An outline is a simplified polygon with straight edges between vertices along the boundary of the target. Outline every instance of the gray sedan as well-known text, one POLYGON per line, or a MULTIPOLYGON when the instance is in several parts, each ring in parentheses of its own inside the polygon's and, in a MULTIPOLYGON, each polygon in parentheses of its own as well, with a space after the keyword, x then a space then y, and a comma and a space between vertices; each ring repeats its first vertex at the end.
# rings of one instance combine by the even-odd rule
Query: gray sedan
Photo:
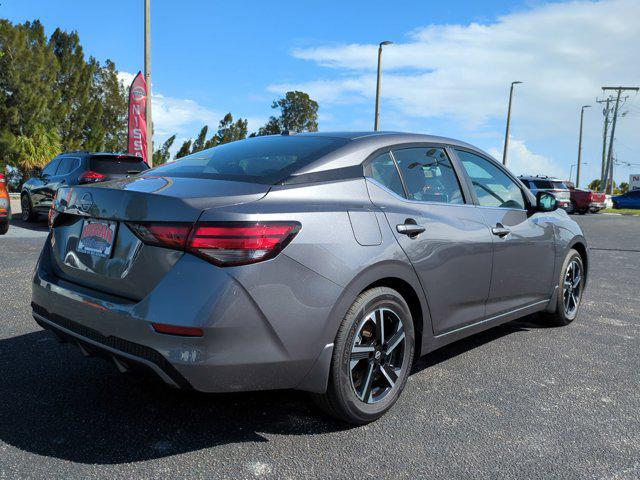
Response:
POLYGON ((208 149, 133 177, 100 184, 60 188, 50 216, 52 228, 40 258, 33 281, 33 316, 39 324, 62 339, 78 345, 84 354, 106 356, 122 371, 147 368, 173 387, 211 392, 293 388, 308 391, 324 410, 348 422, 363 424, 379 418, 397 401, 416 358, 459 339, 537 311, 552 325, 567 325, 576 318, 588 271, 587 244, 577 224, 558 208, 554 196, 544 191, 534 197, 515 176, 485 153, 468 144, 447 138, 410 134, 367 132, 284 135, 253 138, 208 149))

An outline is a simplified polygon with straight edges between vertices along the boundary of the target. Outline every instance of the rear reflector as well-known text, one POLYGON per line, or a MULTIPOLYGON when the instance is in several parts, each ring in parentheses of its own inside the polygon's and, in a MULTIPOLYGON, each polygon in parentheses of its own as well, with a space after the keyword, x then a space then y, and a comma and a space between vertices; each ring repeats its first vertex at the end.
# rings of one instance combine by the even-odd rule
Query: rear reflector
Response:
POLYGON ((147 244, 187 251, 219 266, 234 266, 255 263, 275 257, 295 236, 302 226, 297 222, 217 222, 211 223, 183 224, 175 223, 127 223, 135 235, 147 244))
POLYGON ((174 335, 194 337, 203 337, 203 331, 201 328, 193 327, 186 327, 163 324, 156 323, 152 323, 154 330, 159 333, 174 335))

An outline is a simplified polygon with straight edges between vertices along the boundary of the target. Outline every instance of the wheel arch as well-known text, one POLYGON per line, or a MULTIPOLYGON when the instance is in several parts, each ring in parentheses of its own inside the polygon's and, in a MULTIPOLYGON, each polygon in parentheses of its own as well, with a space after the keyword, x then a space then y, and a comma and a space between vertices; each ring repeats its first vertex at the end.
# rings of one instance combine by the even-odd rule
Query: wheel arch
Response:
POLYGON ((569 246, 569 249, 574 249, 580 254, 584 267, 585 287, 589 277, 589 257, 588 250, 585 239, 581 237, 578 237, 573 240, 569 246))

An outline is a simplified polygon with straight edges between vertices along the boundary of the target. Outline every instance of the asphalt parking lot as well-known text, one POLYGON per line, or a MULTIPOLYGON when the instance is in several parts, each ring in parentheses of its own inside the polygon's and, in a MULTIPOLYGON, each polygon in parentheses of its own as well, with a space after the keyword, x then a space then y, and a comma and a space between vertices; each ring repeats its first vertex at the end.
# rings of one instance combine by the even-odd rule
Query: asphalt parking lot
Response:
POLYGON ((640 470, 640 217, 592 215, 574 217, 583 227, 592 248, 590 281, 578 320, 565 328, 546 328, 535 316, 510 323, 457 343, 420 359, 397 406, 377 423, 350 429, 320 414, 303 393, 286 391, 220 395, 204 395, 174 391, 147 377, 119 374, 113 365, 98 359, 83 358, 76 347, 58 344, 48 333, 41 330, 30 317, 30 276, 46 234, 45 226, 17 225, 0 242, 0 478, 317 478, 575 478, 638 479, 640 470))

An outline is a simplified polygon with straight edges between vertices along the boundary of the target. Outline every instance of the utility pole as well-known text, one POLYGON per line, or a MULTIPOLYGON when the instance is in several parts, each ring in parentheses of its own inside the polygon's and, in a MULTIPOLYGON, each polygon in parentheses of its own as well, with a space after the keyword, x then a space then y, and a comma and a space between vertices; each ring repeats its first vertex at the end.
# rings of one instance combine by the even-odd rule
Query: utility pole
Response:
POLYGON ((150 167, 153 167, 153 134, 152 111, 151 77, 151 43, 150 20, 150 0, 145 0, 144 9, 144 20, 145 24, 144 31, 144 61, 145 79, 147 88, 146 111, 147 150, 147 160, 150 167))
POLYGON ((520 81, 515 81, 511 83, 509 98, 507 119, 503 155, 503 165, 507 165, 507 155, 509 138, 510 124, 511 111, 514 86, 523 83, 520 81))
POLYGON ((392 44, 392 41, 384 41, 379 44, 378 54, 377 69, 376 96, 375 101, 375 112, 374 127, 374 131, 378 131, 379 127, 379 108, 380 102, 381 80, 381 60, 382 50, 383 46, 392 44))
POLYGON ((620 99, 622 92, 628 90, 638 92, 639 87, 624 87, 621 86, 617 87, 601 87, 604 92, 612 90, 617 91, 616 99, 613 116, 612 125, 606 164, 605 171, 604 186, 605 184, 605 194, 607 185, 611 180, 611 185, 610 194, 613 194, 613 164, 612 160, 613 146, 615 135, 615 131, 619 109, 620 99))
POLYGON ((604 184, 605 168, 606 160, 606 156, 607 138, 608 128, 610 121, 610 104, 613 99, 611 96, 607 98, 602 100, 596 100, 597 103, 605 103, 606 105, 603 111, 604 118, 603 135, 602 153, 601 164, 600 185, 598 191, 605 191, 604 184))
POLYGON ((580 189, 580 183, 581 161, 582 142, 583 134, 583 125, 584 109, 592 107, 590 105, 583 105, 581 108, 580 123, 579 138, 578 153, 577 166, 576 183, 575 187, 580 189))

